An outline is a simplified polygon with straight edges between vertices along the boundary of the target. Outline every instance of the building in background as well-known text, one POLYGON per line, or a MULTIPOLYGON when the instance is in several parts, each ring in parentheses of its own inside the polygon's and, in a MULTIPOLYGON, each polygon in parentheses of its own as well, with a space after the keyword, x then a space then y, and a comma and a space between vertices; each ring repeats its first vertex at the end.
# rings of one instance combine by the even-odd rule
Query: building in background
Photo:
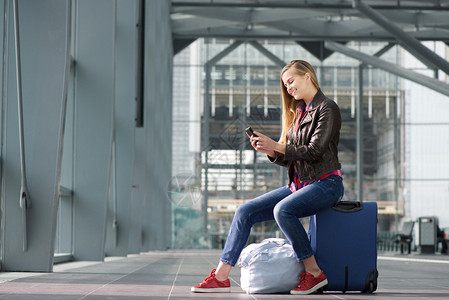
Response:
MULTIPOLYGON (((209 121, 204 121, 205 98, 206 63, 235 42, 225 39, 199 39, 176 56, 174 61, 173 118, 173 176, 177 179, 168 186, 174 202, 173 244, 175 248, 208 247, 221 247, 227 234, 234 211, 241 204, 263 193, 287 183, 286 171, 280 167, 269 163, 265 156, 253 150, 244 132, 245 127, 250 126, 277 140, 280 134, 281 99, 279 74, 282 66, 277 65, 249 43, 242 43, 211 67, 209 89, 210 114, 209 121), (205 140, 206 129, 209 135, 205 140)), ((364 67, 363 75, 364 87, 363 111, 364 117, 363 143, 364 151, 364 201, 377 201, 379 206, 379 229, 386 231, 397 228, 398 220, 404 216, 404 190, 405 150, 404 93, 402 79, 378 69, 364 67)), ((359 200, 356 187, 356 100, 358 89, 358 61, 336 53, 321 61, 297 43, 292 41, 258 41, 265 49, 285 63, 295 59, 303 59, 311 62, 316 69, 322 90, 340 106, 343 121, 339 148, 345 187, 344 200, 359 200)), ((253 228, 251 239, 255 240, 280 234, 275 222, 266 222, 253 228)), ((372 54, 383 47, 385 43, 357 42, 348 45, 362 52, 372 54)), ((404 54, 394 47, 382 57, 391 63, 400 64, 404 54)))
MULTIPOLYGON (((414 220, 423 216, 436 216, 439 220, 439 227, 444 228, 449 227, 449 177, 448 171, 449 163, 448 151, 449 147, 449 98, 430 89, 408 81, 404 81, 406 115, 405 120, 405 136, 404 143, 406 151, 404 167, 405 173, 403 194, 406 200, 405 211, 405 216, 414 220)), ((435 76, 435 72, 426 67, 411 55, 404 51, 404 66, 408 68, 431 77, 435 76)), ((448 60, 448 47, 442 42, 427 42, 424 44, 433 51, 448 60)), ((442 72, 438 72, 439 79, 447 82, 448 76, 442 72)))

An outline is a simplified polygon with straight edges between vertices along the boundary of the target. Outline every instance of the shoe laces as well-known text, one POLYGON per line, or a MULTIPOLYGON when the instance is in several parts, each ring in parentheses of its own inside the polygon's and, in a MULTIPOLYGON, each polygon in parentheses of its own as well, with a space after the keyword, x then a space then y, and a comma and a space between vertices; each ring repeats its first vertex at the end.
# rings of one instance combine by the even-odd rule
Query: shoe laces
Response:
POLYGON ((215 273, 216 269, 213 269, 211 273, 204 279, 204 282, 208 282, 214 279, 215 277, 215 273))
POLYGON ((301 283, 304 284, 304 281, 305 283, 307 277, 309 276, 307 275, 312 276, 314 276, 310 274, 310 275, 306 272, 304 272, 300 274, 300 280, 298 285, 297 286, 297 287, 301 287, 301 283))

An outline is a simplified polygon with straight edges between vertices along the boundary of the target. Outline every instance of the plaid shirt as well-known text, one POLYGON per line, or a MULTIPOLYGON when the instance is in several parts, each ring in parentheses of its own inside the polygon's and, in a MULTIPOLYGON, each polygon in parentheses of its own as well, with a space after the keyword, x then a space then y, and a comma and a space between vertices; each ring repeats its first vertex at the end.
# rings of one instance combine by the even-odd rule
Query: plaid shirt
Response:
MULTIPOLYGON (((294 164, 294 171, 295 171, 294 175, 293 180, 290 184, 290 189, 293 193, 294 192, 314 182, 315 181, 307 182, 301 182, 299 179, 298 172, 296 166, 296 164, 294 164)), ((300 105, 297 109, 298 113, 298 117, 295 126, 294 134, 296 134, 299 127, 299 123, 304 117, 310 106, 311 102, 305 107, 304 105, 300 105)), ((321 180, 326 178, 332 175, 336 175, 342 177, 342 175, 341 170, 335 170, 324 174, 317 179, 321 180)))

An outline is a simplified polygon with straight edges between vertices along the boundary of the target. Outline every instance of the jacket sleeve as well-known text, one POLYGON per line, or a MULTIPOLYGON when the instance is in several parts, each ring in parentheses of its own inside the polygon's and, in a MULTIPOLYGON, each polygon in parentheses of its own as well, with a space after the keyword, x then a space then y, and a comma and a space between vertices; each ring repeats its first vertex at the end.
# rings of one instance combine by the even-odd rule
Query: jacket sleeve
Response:
POLYGON ((337 134, 341 126, 341 115, 338 106, 331 100, 329 100, 324 102, 320 109, 317 122, 309 142, 304 145, 300 145, 290 144, 286 146, 286 150, 284 160, 294 160, 315 161, 321 158, 328 147, 333 137, 337 134))
POLYGON ((288 161, 286 160, 284 155, 276 151, 275 152, 276 156, 274 158, 268 155, 267 156, 270 161, 271 162, 277 164, 281 166, 286 167, 288 166, 288 161))

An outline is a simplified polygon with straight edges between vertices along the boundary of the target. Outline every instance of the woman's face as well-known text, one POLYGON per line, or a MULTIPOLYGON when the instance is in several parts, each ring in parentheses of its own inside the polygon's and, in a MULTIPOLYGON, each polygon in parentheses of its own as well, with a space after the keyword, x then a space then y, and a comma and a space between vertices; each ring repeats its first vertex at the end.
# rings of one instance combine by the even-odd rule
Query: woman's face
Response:
POLYGON ((299 100, 303 99, 306 95, 308 86, 308 82, 307 81, 310 76, 307 72, 305 75, 299 75, 295 72, 292 70, 286 70, 282 76, 282 81, 287 91, 294 99, 299 100))

